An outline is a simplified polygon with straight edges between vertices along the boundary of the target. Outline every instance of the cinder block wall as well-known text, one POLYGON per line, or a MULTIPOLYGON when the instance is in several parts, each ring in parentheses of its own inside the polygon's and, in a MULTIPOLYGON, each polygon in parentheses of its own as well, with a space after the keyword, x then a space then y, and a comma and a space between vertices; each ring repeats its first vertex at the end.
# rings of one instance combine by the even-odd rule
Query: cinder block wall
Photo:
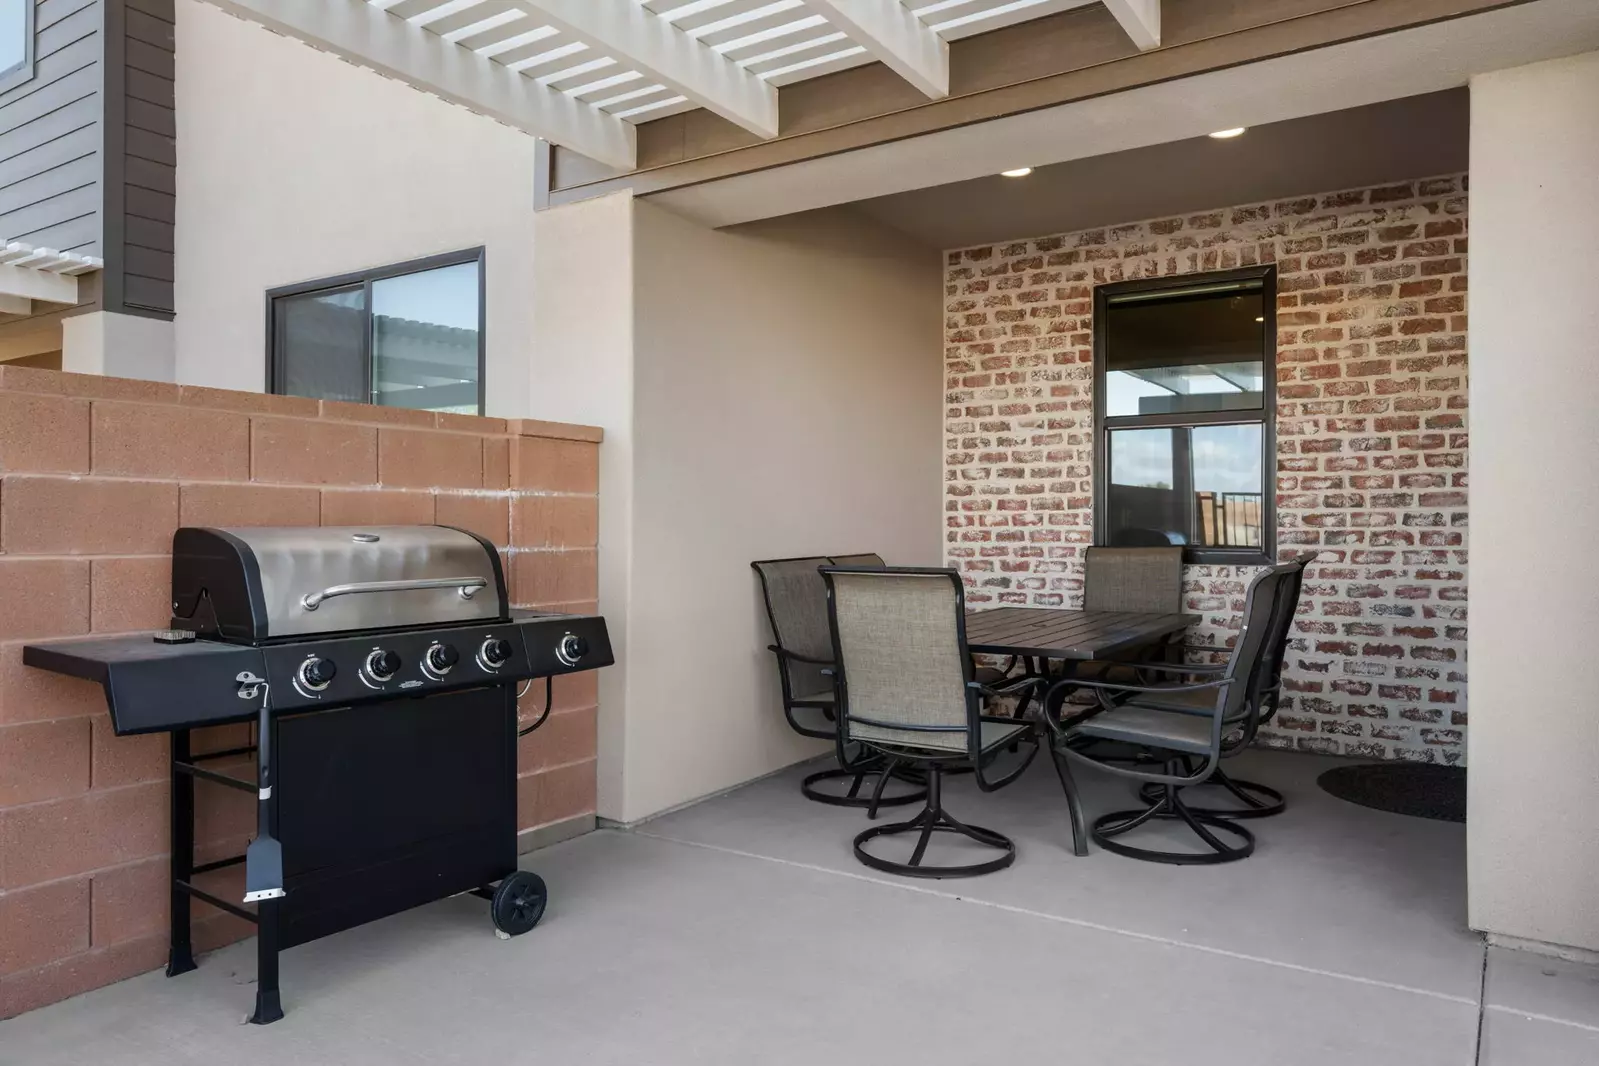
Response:
MULTIPOLYGON (((20 648, 33 639, 162 628, 169 620, 170 537, 178 526, 443 523, 475 530, 501 547, 516 606, 594 611, 597 585, 598 431, 587 427, 449 415, 0 366, 0 1019, 164 964, 166 954, 167 738, 113 736, 100 687, 23 667, 20 648)), ((585 672, 557 682, 555 711, 546 726, 522 741, 519 789, 520 825, 525 831, 594 814, 596 676, 585 672)), ((197 836, 201 861, 239 853, 254 831, 254 803, 242 793, 201 784, 197 836)), ((249 934, 250 926, 197 902, 197 942, 204 950, 249 934)), ((223 727, 197 736, 197 751, 247 744, 247 727, 223 727)), ((211 875, 226 893, 243 889, 226 878, 235 869, 211 875)), ((543 703, 540 685, 523 712, 531 718, 543 703)), ((254 772, 246 760, 232 770, 254 772)))
MULTIPOLYGON (((1263 743, 1313 752, 1455 763, 1463 760, 1466 719, 1467 349, 1466 317, 1467 179, 1461 175, 1249 205, 949 252, 946 259, 946 559, 966 573, 972 604, 1078 605, 1082 586, 1081 551, 1093 541, 1093 286, 1133 278, 1178 275, 1274 262, 1278 269, 1277 544, 1281 555, 1320 550, 1307 575, 1285 680, 1287 699, 1263 743)), ((1204 617, 1189 639, 1204 648, 1223 646, 1236 628, 1251 567, 1188 566, 1188 608, 1204 617)))

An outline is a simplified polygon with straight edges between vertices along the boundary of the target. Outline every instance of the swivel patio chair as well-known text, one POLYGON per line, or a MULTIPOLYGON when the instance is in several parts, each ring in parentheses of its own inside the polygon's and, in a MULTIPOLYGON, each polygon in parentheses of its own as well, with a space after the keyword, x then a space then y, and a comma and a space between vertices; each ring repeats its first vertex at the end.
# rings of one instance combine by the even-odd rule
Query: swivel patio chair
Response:
MULTIPOLYGON (((767 648, 776 655, 784 715, 792 729, 803 736, 834 741, 839 767, 812 773, 802 780, 801 794, 813 801, 830 805, 866 808, 872 803, 864 791, 870 776, 886 764, 880 756, 857 745, 847 745, 838 728, 833 678, 824 671, 834 663, 828 628, 826 588, 817 569, 835 561, 827 556, 756 561, 750 564, 758 575, 774 643, 767 648), (823 787, 826 782, 848 782, 845 789, 823 787)), ((889 806, 919 802, 925 794, 917 782, 910 782, 914 790, 893 793, 881 799, 880 805, 889 806)), ((838 556, 860 566, 880 566, 883 560, 877 555, 838 556)))
POLYGON ((1040 742, 1030 723, 983 714, 985 699, 1039 686, 1041 678, 1022 679, 1003 689, 976 682, 964 629, 964 586, 953 569, 824 567, 841 728, 847 738, 880 753, 886 762, 873 794, 873 817, 878 793, 896 770, 908 767, 923 773, 927 783, 925 808, 912 820, 868 828, 853 839, 855 857, 873 869, 907 876, 940 878, 980 875, 1004 869, 1015 860, 1015 843, 995 830, 965 824, 942 807, 943 776, 957 768, 969 769, 982 792, 994 791, 1017 779, 1037 753, 1040 742), (993 859, 961 865, 929 865, 923 861, 934 833, 958 835, 1001 853, 993 859), (908 862, 893 861, 867 849, 872 840, 913 833, 918 837, 908 862), (998 777, 989 775, 994 763, 1011 745, 1032 742, 1015 767, 998 777))
MULTIPOLYGON (((1275 716, 1281 696, 1283 670, 1293 619, 1297 612, 1306 567, 1319 553, 1311 552, 1295 557, 1283 565, 1289 568, 1270 621, 1265 651, 1248 685, 1250 714, 1244 726, 1229 738, 1224 756, 1235 754, 1253 744, 1260 727, 1275 716)), ((1259 783, 1233 778, 1219 767, 1205 786, 1226 789, 1242 806, 1189 808, 1197 812, 1235 819, 1258 819, 1282 813, 1286 808, 1286 798, 1275 789, 1259 783)), ((1202 715, 1208 713, 1203 692, 1150 701, 1165 710, 1202 715)), ((1141 790, 1142 798, 1154 802, 1161 786, 1147 783, 1141 790)), ((1221 670, 1219 665, 1189 667, 1196 676, 1221 670)))
MULTIPOLYGON (((1158 793, 1145 809, 1107 813, 1094 821, 1090 835, 1105 849, 1132 858, 1178 865, 1223 863, 1248 857, 1256 846, 1253 834, 1226 816, 1192 809, 1183 801, 1183 789, 1210 781, 1237 733, 1246 728, 1253 713, 1248 686, 1266 653, 1274 613, 1295 565, 1269 567, 1254 578, 1246 595, 1241 629, 1228 659, 1208 681, 1149 685, 1069 679, 1055 683, 1094 690, 1100 706, 1064 724, 1045 714, 1041 723, 1054 734, 1052 752, 1066 760, 1093 765, 1111 774, 1158 786, 1158 793), (1196 852, 1155 850, 1135 846, 1117 839, 1155 819, 1182 821, 1208 849, 1196 852), (1118 765, 1121 760, 1097 758, 1084 749, 1091 740, 1109 740, 1133 747, 1150 757, 1150 764, 1118 765), (1171 712, 1172 698, 1184 699, 1190 693, 1206 694, 1209 705, 1204 714, 1171 712), (1216 831, 1233 838, 1234 843, 1225 842, 1216 831)), ((1145 662, 1140 669, 1178 675, 1193 673, 1191 666, 1145 662)), ((1061 777, 1075 815, 1076 799, 1070 777, 1061 777)))

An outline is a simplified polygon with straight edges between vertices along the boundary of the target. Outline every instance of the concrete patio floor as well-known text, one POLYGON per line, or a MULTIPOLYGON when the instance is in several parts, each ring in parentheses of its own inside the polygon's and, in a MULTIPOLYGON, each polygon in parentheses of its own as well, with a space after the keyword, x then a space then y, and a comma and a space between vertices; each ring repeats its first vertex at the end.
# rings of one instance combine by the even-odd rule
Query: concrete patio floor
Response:
MULTIPOLYGON (((462 896, 292 950, 282 962, 286 1020, 264 1029, 240 1024, 253 999, 253 944, 238 944, 204 958, 199 971, 171 981, 154 972, 0 1024, 0 1062, 10 1066, 311 1062, 331 1066, 426 1063, 805 1064, 870 1061, 1163 1063, 1561 1066, 1599 1062, 1599 969, 1484 946, 1465 926, 1463 827, 1383 814, 1346 804, 1316 790, 1314 777, 1330 760, 1257 752, 1237 760, 1236 775, 1275 784, 1291 796, 1289 813, 1257 824, 1260 848, 1250 860, 1214 869, 1144 865, 1097 850, 1084 860, 1070 855, 1059 787, 1046 764, 1003 793, 982 796, 967 779, 947 787, 947 805, 957 816, 1013 835, 1020 855, 1011 870, 976 880, 914 883, 872 873, 851 858, 848 840, 866 821, 860 812, 806 803, 797 792, 798 768, 626 831, 603 830, 527 857, 551 885, 552 907, 538 930, 510 942, 495 939, 482 901, 462 896)), ((1128 805, 1129 783, 1083 775, 1092 814, 1128 805)))

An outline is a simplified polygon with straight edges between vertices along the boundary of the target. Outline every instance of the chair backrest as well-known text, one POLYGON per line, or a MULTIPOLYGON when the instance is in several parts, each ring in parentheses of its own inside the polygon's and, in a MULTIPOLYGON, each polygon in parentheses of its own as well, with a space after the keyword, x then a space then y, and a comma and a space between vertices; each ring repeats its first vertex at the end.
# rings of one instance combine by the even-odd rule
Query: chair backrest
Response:
POLYGON ((1287 569, 1269 625, 1266 647, 1252 687, 1257 713, 1262 720, 1269 719, 1275 711, 1280 692, 1288 642, 1293 620, 1297 612, 1306 567, 1318 557, 1318 552, 1300 554, 1284 565, 1287 569))
POLYGON ((835 556, 829 560, 832 565, 842 567, 881 567, 885 565, 883 558, 875 553, 863 553, 863 554, 835 556))
POLYGON ((1090 547, 1085 554, 1085 610, 1160 613, 1180 613, 1183 609, 1182 564, 1183 548, 1173 547, 1090 547))
MULTIPOLYGON (((759 577, 775 644, 786 652, 825 663, 832 660, 833 650, 828 628, 826 589, 818 570, 829 563, 828 557, 805 557, 790 559, 758 561, 751 564, 759 577)), ((785 683, 795 698, 826 690, 830 685, 821 673, 822 666, 782 659, 785 683)))
POLYGON ((1258 679, 1266 673, 1268 646, 1273 636, 1273 624, 1286 588, 1292 576, 1303 569, 1295 563, 1268 567, 1258 573, 1247 588, 1241 626, 1223 674, 1232 683, 1216 697, 1223 734, 1240 725, 1248 728, 1258 709, 1255 687, 1258 679))
POLYGON ((954 569, 826 567, 821 571, 828 590, 828 607, 839 679, 839 709, 847 739, 936 751, 968 751, 967 683, 972 680, 971 658, 965 647, 963 584, 954 569))

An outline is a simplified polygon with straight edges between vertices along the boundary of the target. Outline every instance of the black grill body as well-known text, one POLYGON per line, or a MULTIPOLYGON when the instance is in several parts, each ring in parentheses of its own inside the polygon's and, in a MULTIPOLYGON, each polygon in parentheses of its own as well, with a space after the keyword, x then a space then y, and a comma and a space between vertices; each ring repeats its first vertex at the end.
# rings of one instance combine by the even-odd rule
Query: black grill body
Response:
POLYGON ((172 890, 169 977, 195 969, 189 923, 193 896, 258 924, 257 1024, 283 1017, 276 956, 280 950, 464 891, 490 898, 501 933, 524 933, 543 911, 543 882, 517 868, 518 683, 552 677, 614 662, 603 617, 511 611, 498 553, 473 535, 437 527, 385 527, 374 530, 180 530, 174 538, 173 621, 190 632, 71 639, 26 646, 25 664, 101 683, 116 734, 172 733, 172 890), (253 911, 203 888, 204 874, 245 861, 244 855, 200 865, 193 860, 196 780, 258 794, 258 837, 281 844, 281 885, 253 911), (251 747, 205 756, 193 755, 192 729, 253 719, 257 723, 251 747), (270 751, 271 779, 239 780, 209 769, 209 760, 270 751))

